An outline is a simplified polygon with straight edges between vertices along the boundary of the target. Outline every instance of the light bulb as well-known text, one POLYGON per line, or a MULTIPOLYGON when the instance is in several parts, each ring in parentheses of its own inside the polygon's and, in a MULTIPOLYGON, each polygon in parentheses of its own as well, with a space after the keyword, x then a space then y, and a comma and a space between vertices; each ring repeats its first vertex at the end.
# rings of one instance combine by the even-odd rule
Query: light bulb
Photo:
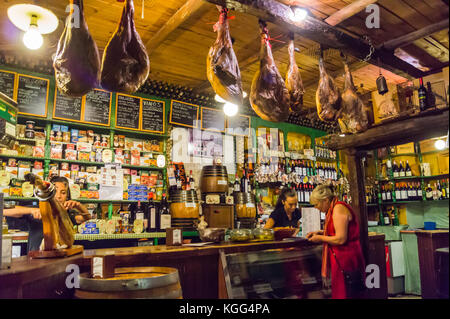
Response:
POLYGON ((23 37, 23 41, 26 47, 31 50, 35 50, 40 48, 42 46, 43 42, 43 38, 36 25, 30 25, 30 27, 23 37))
POLYGON ((248 94, 246 93, 248 92, 243 91, 243 98, 246 98, 248 94))
POLYGON ((232 103, 226 102, 224 105, 223 109, 225 114, 226 115, 230 117, 234 116, 236 115, 238 111, 238 107, 237 105, 232 103))
POLYGON ((295 22, 299 22, 303 20, 307 17, 308 13, 305 9, 299 8, 294 8, 292 11, 291 16, 291 20, 295 22))
POLYGON ((436 146, 434 147, 438 150, 442 150, 445 149, 446 145, 445 141, 444 141, 440 139, 436 141, 434 145, 436 146))

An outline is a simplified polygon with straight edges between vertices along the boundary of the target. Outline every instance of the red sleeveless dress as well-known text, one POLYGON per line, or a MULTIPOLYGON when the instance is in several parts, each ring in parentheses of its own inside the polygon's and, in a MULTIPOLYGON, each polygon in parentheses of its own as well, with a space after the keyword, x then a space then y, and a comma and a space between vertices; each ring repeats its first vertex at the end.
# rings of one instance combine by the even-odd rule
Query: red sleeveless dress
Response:
MULTIPOLYGON (((352 213, 352 220, 349 222, 348 227, 347 242, 341 245, 326 245, 328 250, 327 255, 328 263, 331 269, 331 281, 332 299, 346 299, 345 283, 341 268, 346 271, 356 270, 359 269, 365 275, 365 263, 359 239, 360 237, 359 226, 354 212, 350 205, 341 201, 336 201, 335 206, 340 204, 345 206, 352 213), (335 262, 337 257, 338 263, 335 262), (333 255, 332 250, 336 256, 333 255)), ((326 233, 329 236, 337 235, 335 229, 332 216, 331 215, 327 226, 326 233)))

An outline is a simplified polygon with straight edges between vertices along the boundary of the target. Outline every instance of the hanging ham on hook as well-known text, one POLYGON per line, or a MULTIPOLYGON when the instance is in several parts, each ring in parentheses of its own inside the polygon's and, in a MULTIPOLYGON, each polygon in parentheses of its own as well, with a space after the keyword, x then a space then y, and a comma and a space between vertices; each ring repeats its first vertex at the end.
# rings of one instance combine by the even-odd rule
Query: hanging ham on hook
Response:
POLYGON ((53 65, 55 72, 55 82, 60 92, 66 95, 76 97, 84 95, 98 85, 99 74, 100 70, 100 57, 97 46, 89 32, 87 24, 85 20, 83 9, 83 0, 70 0, 70 14, 66 21, 65 28, 58 43, 57 50, 53 60, 53 65))
POLYGON ((121 92, 130 94, 136 92, 146 80, 150 71, 150 61, 144 45, 135 27, 134 20, 134 7, 133 0, 126 0, 119 25, 112 37, 107 44, 103 54, 101 73, 101 84, 103 88, 112 91, 121 92))
POLYGON ((279 122, 287 120, 289 113, 289 105, 290 99, 289 92, 285 85, 284 81, 277 68, 273 57, 269 40, 268 30, 265 21, 259 20, 261 31, 260 67, 255 75, 252 82, 250 97, 251 106, 258 116, 265 120, 279 122))
POLYGON ((320 76, 318 88, 316 92, 316 102, 318 117, 323 121, 331 122, 336 121, 338 113, 341 107, 341 96, 339 88, 337 87, 333 78, 329 76, 325 68, 323 57, 323 51, 322 47, 320 48, 319 65, 320 76))
POLYGON ((288 48, 289 56, 289 61, 288 68, 286 76, 286 86, 289 92, 290 96, 290 112, 300 112, 302 108, 303 104, 304 87, 298 66, 295 59, 295 54, 294 33, 290 32, 289 35, 290 40, 288 48))
POLYGON ((237 58, 233 49, 229 28, 227 15, 228 13, 228 9, 218 6, 217 6, 220 12, 220 17, 218 22, 214 25, 214 29, 217 33, 217 38, 215 42, 211 47, 207 56, 207 77, 217 95, 227 101, 238 105, 242 105, 243 96, 241 76, 237 58))
POLYGON ((345 79, 344 90, 342 94, 342 111, 338 118, 338 122, 342 133, 357 133, 365 131, 369 127, 369 122, 366 109, 363 102, 359 96, 356 88, 353 81, 346 58, 341 54, 343 56, 343 60, 345 71, 345 79))

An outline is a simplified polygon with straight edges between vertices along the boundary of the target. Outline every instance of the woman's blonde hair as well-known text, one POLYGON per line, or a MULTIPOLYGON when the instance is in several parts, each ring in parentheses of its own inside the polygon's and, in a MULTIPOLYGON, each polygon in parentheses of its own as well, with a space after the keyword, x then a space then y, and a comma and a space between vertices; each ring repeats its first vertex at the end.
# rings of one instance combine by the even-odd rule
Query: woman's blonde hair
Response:
POLYGON ((331 184, 323 184, 316 187, 311 194, 310 201, 311 204, 314 205, 318 203, 319 201, 323 200, 328 199, 332 200, 336 196, 334 188, 335 187, 331 184))

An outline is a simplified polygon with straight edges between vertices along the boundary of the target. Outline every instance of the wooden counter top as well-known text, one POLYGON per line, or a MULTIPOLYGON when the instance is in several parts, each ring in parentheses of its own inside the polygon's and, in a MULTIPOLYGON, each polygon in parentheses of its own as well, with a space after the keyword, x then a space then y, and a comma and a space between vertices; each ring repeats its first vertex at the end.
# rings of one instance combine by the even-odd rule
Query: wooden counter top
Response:
POLYGON ((313 246, 316 245, 303 238, 297 238, 288 240, 276 241, 245 242, 241 243, 235 242, 205 245, 201 247, 181 246, 169 246, 163 245, 140 247, 114 248, 108 249, 97 249, 85 250, 83 254, 85 264, 90 263, 90 258, 93 256, 115 255, 115 259, 118 264, 124 263, 145 262, 149 262, 154 260, 169 259, 177 259, 189 257, 215 255, 219 254, 219 250, 223 249, 227 253, 234 253, 261 250, 283 248, 313 246))

